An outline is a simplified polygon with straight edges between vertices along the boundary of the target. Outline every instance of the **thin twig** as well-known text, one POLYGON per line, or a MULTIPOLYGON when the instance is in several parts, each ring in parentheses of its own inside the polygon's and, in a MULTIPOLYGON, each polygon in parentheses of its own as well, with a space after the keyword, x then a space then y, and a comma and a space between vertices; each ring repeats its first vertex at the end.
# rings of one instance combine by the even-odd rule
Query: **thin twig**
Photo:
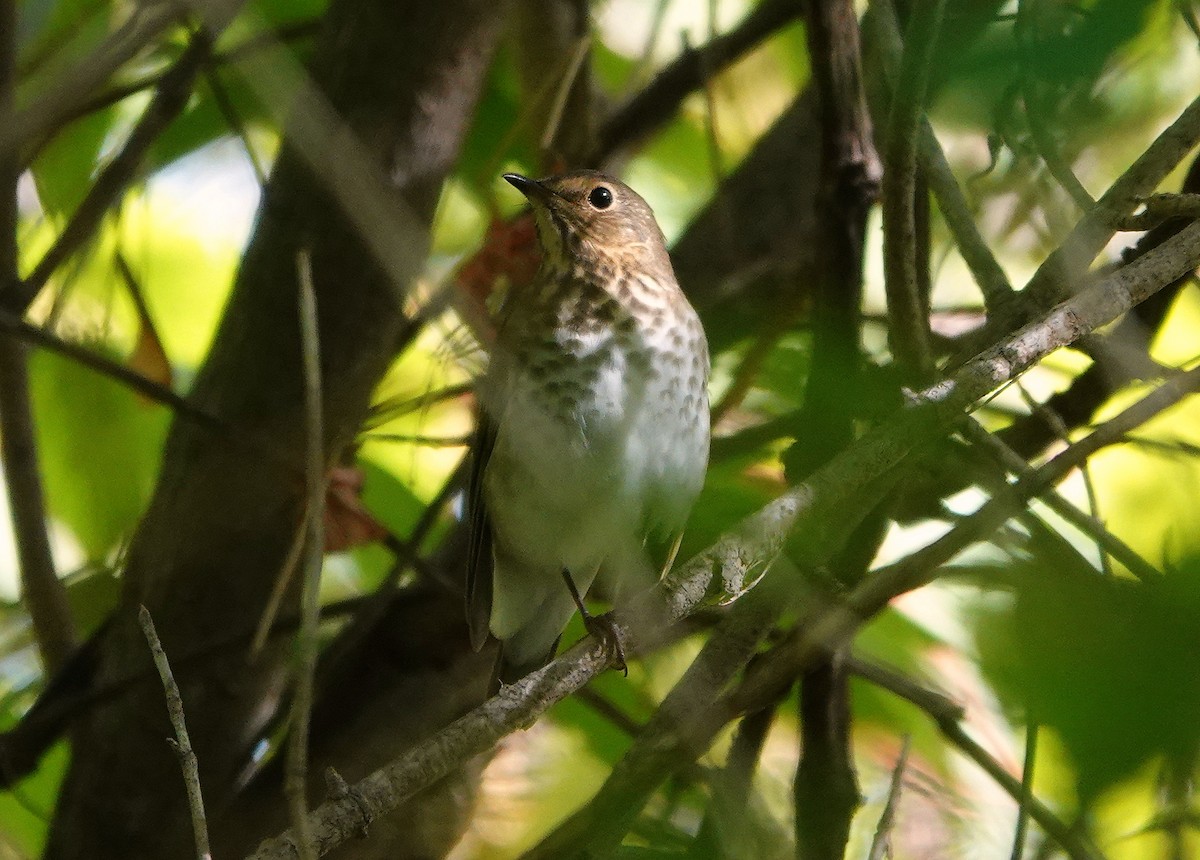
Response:
POLYGON ((1109 188, 1092 209, 1084 215, 1061 245, 1043 263, 1024 288, 1034 308, 1046 306, 1073 292, 1091 262, 1113 236, 1122 219, 1139 205, 1200 141, 1200 97, 1197 97, 1151 144, 1109 188))
MULTIPOLYGON (((1015 385, 1023 401, 1031 412, 1039 414, 1063 444, 1070 444, 1070 432, 1062 418, 1054 409, 1036 400, 1019 379, 1015 385)), ((1085 462, 1079 467, 1079 473, 1083 483, 1088 502, 1088 511, 1086 515, 1090 521, 1098 524, 1103 532, 1108 532, 1100 516, 1098 495, 1093 481, 1089 464, 1085 462)), ((1106 542, 1097 537, 1097 546, 1101 568, 1105 575, 1109 576, 1113 574, 1111 556, 1106 550, 1106 542)))
POLYGON ((591 36, 586 34, 578 38, 568 58, 566 70, 563 77, 556 87, 546 123, 540 142, 540 148, 543 153, 550 152, 553 142, 557 138, 569 97, 576 84, 591 46, 591 36))
POLYGON ((1010 494, 994 497, 936 541, 902 560, 875 572, 870 583, 908 582, 906 590, 918 587, 933 578, 936 570, 968 546, 984 538, 1005 522, 1023 500, 1035 497, 1064 478, 1101 448, 1117 443, 1130 431, 1200 388, 1200 368, 1169 380, 1142 399, 1097 428, 1090 434, 1012 484, 1010 494))
POLYGON ((239 139, 260 188, 265 187, 268 179, 267 172, 254 149, 246 124, 229 94, 221 78, 216 62, 204 64, 203 70, 205 79, 212 94, 214 102, 228 125, 239 139))
MULTIPOLYGON (((249 36, 242 41, 212 55, 211 62, 214 67, 235 63, 264 49, 278 48, 280 44, 313 36, 318 32, 320 20, 315 18, 281 25, 276 30, 249 36)), ((69 114, 60 117, 58 124, 62 128, 86 116, 117 104, 134 95, 156 87, 171 70, 169 68, 151 72, 116 86, 76 105, 69 114)))
MULTIPOLYGON (((1032 62, 1027 49, 1023 46, 1026 56, 1021 77, 1022 95, 1027 123, 1034 146, 1049 172, 1081 211, 1085 212, 1094 207, 1096 202, 1075 174, 1071 166, 1062 156, 1050 130, 1043 122, 1042 113, 1043 106, 1037 91, 1037 86, 1028 70, 1032 62)), ((1017 8, 1025 7, 1022 2, 1017 8)), ((1018 22, 1022 16, 1018 12, 1018 22)))
POLYGON ((276 621, 302 555, 309 540, 309 527, 310 519, 306 505, 287 553, 274 581, 271 592, 266 601, 255 632, 247 651, 247 660, 252 663, 259 658, 275 626, 276 621))
MULTIPOLYGON (((963 713, 961 708, 941 694, 927 689, 889 668, 857 659, 852 665, 856 673, 873 684, 908 701, 932 718, 945 738, 970 758, 1019 804, 1023 796, 1022 784, 1011 775, 1002 765, 967 734, 961 724, 963 713)), ((1035 797, 1029 796, 1027 806, 1030 816, 1052 837, 1069 856, 1077 859, 1102 860, 1103 856, 1089 840, 1059 818, 1035 797)))
POLYGON ((0 451, 3 457, 4 475, 19 565, 23 601, 28 611, 40 654, 48 674, 62 666, 78 644, 76 629, 65 587, 57 575, 49 539, 29 384, 28 362, 24 345, 10 340, 0 341, 0 451))
POLYGON ((85 346, 67 341, 44 329, 26 322, 10 311, 0 308, 0 333, 52 351, 117 382, 147 399, 169 407, 182 417, 214 430, 231 433, 231 428, 217 417, 197 407, 169 388, 85 346))
MULTIPOLYGON (((989 315, 1004 310, 1014 301, 1016 294, 1009 280, 980 234, 970 206, 955 178, 941 146, 928 120, 922 117, 920 121, 918 148, 919 162, 957 247, 980 289, 989 315)), ((888 0, 874 0, 863 23, 872 25, 875 45, 887 80, 895 79, 899 74, 903 43, 892 3, 888 0)))
POLYGON ((197 758, 190 742, 181 695, 149 611, 145 606, 139 606, 138 619, 149 647, 162 684, 169 718, 176 738, 168 741, 177 754, 183 774, 192 822, 195 847, 198 860, 209 860, 211 854, 197 758))
POLYGON ((4 291, 3 304, 9 311, 19 314, 25 310, 61 264, 93 237, 103 218, 134 180, 145 154, 164 129, 185 108, 197 73, 210 54, 212 40, 206 30, 195 31, 188 46, 169 72, 163 76, 150 103, 120 150, 100 172, 59 236, 25 280, 4 291))
MULTIPOLYGON (((77 644, 75 627, 66 592, 57 575, 50 546, 29 386, 27 352, 24 345, 7 340, 0 342, 0 451, 3 457, 4 475, 20 572, 22 594, 45 667, 50 673, 63 664, 77 644)), ((16 150, 0 150, 0 286, 9 285, 0 295, 14 288, 19 276, 17 236, 18 222, 17 183, 21 172, 16 150)), ((12 121, 15 106, 15 78, 17 15, 15 0, 0 0, 0 127, 12 121)))
POLYGON ((916 0, 911 11, 897 82, 890 109, 885 142, 882 194, 885 278, 893 350, 897 360, 911 378, 924 379, 932 368, 928 312, 918 290, 914 206, 916 186, 916 161, 919 133, 935 46, 946 0, 916 0))
POLYGON ((46 140, 74 116, 79 104, 88 99, 97 88, 112 78, 113 73, 141 51, 176 19, 177 9, 173 2, 151 2, 138 5, 131 16, 90 53, 64 70, 40 90, 36 99, 0 130, 0 151, 10 152, 28 162, 39 142, 46 140))
POLYGON ((1032 788, 1037 750, 1038 724, 1031 720, 1026 730, 1026 739, 1021 784, 1021 794, 1018 800, 1018 811, 1010 860, 1022 860, 1024 852, 1031 803, 1033 799, 1032 788))
POLYGON ((651 82, 611 116, 600 129, 596 148, 587 162, 596 165, 604 164, 621 148, 649 134, 668 121, 688 95, 703 85, 706 75, 719 72, 769 36, 799 16, 801 12, 800 0, 766 0, 754 8, 736 27, 696 49, 686 49, 671 63, 660 71, 651 82))
MULTIPOLYGON (((1110 531, 1100 522, 1072 503, 1055 489, 1051 488, 1040 497, 1057 514, 1092 538, 1110 555, 1124 565, 1139 579, 1153 581, 1161 578, 1161 572, 1110 531)), ((992 456, 1008 471, 1020 478, 1028 477, 1034 470, 1029 464, 998 437, 990 433, 974 418, 966 417, 963 425, 965 437, 971 442, 980 446, 992 456)))
POLYGON ((905 735, 893 772, 885 805, 876 828, 868 856, 868 860, 884 860, 890 852, 890 837, 901 792, 911 744, 911 735, 905 735))
POLYGON ((298 835, 297 845, 301 860, 315 860, 318 856, 308 815, 307 797, 308 742, 318 648, 319 592, 324 544, 324 518, 325 468, 322 387, 317 309, 310 254, 305 248, 296 255, 299 287, 299 316, 303 357, 307 450, 306 468, 307 534, 301 604, 301 627, 298 633, 295 694, 292 703, 286 763, 285 790, 288 800, 292 824, 298 835))

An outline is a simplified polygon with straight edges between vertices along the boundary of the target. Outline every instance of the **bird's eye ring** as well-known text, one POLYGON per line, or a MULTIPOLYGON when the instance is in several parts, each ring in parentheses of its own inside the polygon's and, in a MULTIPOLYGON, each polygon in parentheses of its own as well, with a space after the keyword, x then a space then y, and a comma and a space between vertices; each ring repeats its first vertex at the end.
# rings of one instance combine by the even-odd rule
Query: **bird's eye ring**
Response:
POLYGON ((612 205, 614 198, 611 190, 604 186, 597 186, 589 193, 588 198, 589 203, 596 209, 606 209, 612 205))

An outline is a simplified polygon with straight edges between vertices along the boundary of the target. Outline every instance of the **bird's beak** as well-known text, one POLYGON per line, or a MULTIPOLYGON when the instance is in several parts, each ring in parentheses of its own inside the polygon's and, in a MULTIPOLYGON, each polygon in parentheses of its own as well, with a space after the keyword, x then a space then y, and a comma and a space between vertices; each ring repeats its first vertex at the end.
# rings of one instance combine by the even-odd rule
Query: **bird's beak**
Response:
POLYGON ((552 194, 547 188, 537 181, 516 173, 505 173, 502 177, 520 191, 532 202, 547 203, 552 194))

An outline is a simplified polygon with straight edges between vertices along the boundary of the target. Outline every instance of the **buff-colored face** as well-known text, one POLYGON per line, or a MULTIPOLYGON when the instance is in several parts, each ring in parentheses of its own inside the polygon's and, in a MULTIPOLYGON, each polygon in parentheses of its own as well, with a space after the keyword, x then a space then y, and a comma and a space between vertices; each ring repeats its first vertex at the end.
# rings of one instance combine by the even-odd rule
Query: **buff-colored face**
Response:
POLYGON ((532 180, 516 174, 506 174, 505 178, 527 197, 534 208, 541 242, 546 253, 552 260, 565 262, 571 258, 630 255, 657 262, 660 256, 665 258, 665 241, 649 206, 637 193, 618 180, 596 171, 578 171, 540 180, 532 180))

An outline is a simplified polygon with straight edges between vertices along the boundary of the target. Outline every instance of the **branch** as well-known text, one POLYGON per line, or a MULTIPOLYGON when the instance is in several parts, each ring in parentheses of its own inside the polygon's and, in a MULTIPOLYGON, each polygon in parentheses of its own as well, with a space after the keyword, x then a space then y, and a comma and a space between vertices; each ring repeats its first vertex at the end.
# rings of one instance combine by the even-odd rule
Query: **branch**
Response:
POLYGON ((588 159, 591 164, 600 165, 612 158, 618 150, 650 134, 672 117, 686 96, 703 85, 706 78, 722 70, 776 31, 798 17, 801 12, 800 0, 764 0, 734 29, 713 39, 698 49, 688 48, 669 65, 658 73, 654 80, 636 95, 604 123, 599 131, 597 146, 588 159))
POLYGON ((1032 818, 1075 860, 1102 860, 1103 856, 1089 840, 1060 819, 1040 801, 1025 792, 1021 782, 1012 777, 1004 768, 977 743, 966 734, 961 724, 964 714, 961 707, 945 696, 916 684, 901 674, 883 666, 855 659, 853 663, 855 673, 876 686, 904 699, 926 713, 937 725, 943 736, 978 765, 1019 804, 1024 803, 1032 818))
POLYGON ((3 457, 4 475, 19 563, 23 600, 28 610, 41 657, 48 672, 52 672, 64 664, 79 642, 66 590, 56 572, 49 540, 29 385, 27 356, 23 344, 7 341, 0 344, 0 451, 3 457))
MULTIPOLYGON (((880 168, 864 93, 860 36, 854 4, 848 0, 813 0, 806 4, 807 43, 819 108, 821 141, 817 206, 823 215, 815 231, 816 271, 811 295, 812 361, 804 396, 805 404, 794 430, 796 441, 783 456, 787 478, 793 482, 806 478, 854 439, 854 422, 860 411, 862 383, 860 346, 865 235, 868 215, 878 196, 880 168)), ((833 654, 807 670, 800 681, 801 755, 793 781, 794 829, 798 854, 808 857, 844 855, 851 822, 861 799, 851 749, 851 713, 848 687, 839 654, 833 654)), ((778 313, 779 331, 793 327, 807 297, 799 277, 787 295, 787 313, 778 313)), ((855 582, 865 571, 871 551, 835 561, 841 583, 855 582)))
MULTIPOLYGON (((333 0, 325 17, 311 78, 286 50, 245 83, 287 130, 217 334, 191 391, 192 402, 235 427, 243 437, 270 440, 281 458, 264 458, 177 419, 171 426, 156 489, 128 549, 120 608, 100 634, 97 686, 131 674, 144 647, 134 618, 138 602, 148 605, 163 636, 188 653, 228 631, 254 627, 303 510, 304 408, 295 260, 300 246, 311 247, 322 343, 322 375, 332 381, 324 393, 324 451, 339 449, 353 438, 405 326, 404 299, 427 259, 429 226, 443 179, 454 163, 498 34, 499 7, 484 0, 419 0, 400 5, 384 0, 333 0)), ((61 857, 180 856, 191 838, 177 819, 179 799, 161 790, 170 768, 137 753, 145 747, 153 691, 137 688, 81 715, 73 727, 73 753, 50 835, 50 854, 61 857)), ((288 646, 279 639, 251 666, 240 651, 228 651, 192 665, 179 683, 198 697, 189 704, 189 730, 210 777, 205 785, 209 806, 227 808, 239 787, 236 779, 248 749, 265 731, 286 680, 288 646)), ((251 824, 266 829, 265 817, 251 824)))
POLYGON ((903 784, 911 742, 911 736, 906 734, 894 769, 885 805, 878 822, 868 855, 868 860, 884 860, 891 855, 890 837, 903 784))
POLYGON ((1200 97, 1197 97, 1180 115, 1109 188, 1092 209, 1086 212, 1065 240, 1038 269, 1025 288, 1033 307, 1044 306, 1073 292, 1092 261, 1113 236, 1122 219, 1136 207, 1141 199, 1155 190, 1160 183, 1200 141, 1200 97))
POLYGON ((307 520, 301 605, 301 626, 298 633, 294 696, 291 709, 286 764, 285 789, 293 826, 297 831, 300 860, 315 860, 313 834, 308 830, 307 777, 309 733, 318 647, 319 594, 324 543, 325 444, 320 350, 315 289, 313 282, 310 252, 303 248, 297 255, 299 313, 303 365, 304 405, 307 442, 305 475, 306 491, 305 515, 307 520))
MULTIPOLYGON (((1110 531, 1095 517, 1076 506, 1054 489, 1048 489, 1041 499, 1054 511, 1081 531, 1095 539, 1101 549, 1126 566, 1129 571, 1142 580, 1154 581, 1162 576, 1161 572, 1110 531)), ((998 437, 990 433, 974 418, 967 417, 963 425, 966 438, 984 449, 1006 470, 1021 478, 1028 478, 1034 470, 1025 460, 998 437)))
POLYGON ((928 307, 918 288, 917 274, 915 212, 917 148, 934 49, 946 0, 917 0, 912 8, 887 128, 882 191, 885 279, 892 345, 896 360, 910 378, 924 380, 932 369, 928 307))
MULTIPOLYGON (((12 341, 0 343, 0 448, 19 564, 23 599, 28 610, 39 652, 47 670, 51 672, 63 664, 77 644, 75 628, 65 590, 56 573, 49 541, 29 388, 27 355, 23 346, 12 341)), ((16 151, 4 150, 0 152, 0 285, 17 283, 18 271, 17 233, 19 217, 16 187, 21 171, 16 151)), ((0 125, 10 125, 14 114, 16 85, 15 75, 17 14, 15 0, 0 0, 0 125)))
MULTIPOLYGON (((990 315, 1006 312, 1017 296, 1007 277, 979 232, 972 211, 947 161, 944 153, 928 120, 922 117, 920 121, 918 152, 919 162, 954 241, 983 295, 985 306, 990 315)), ((884 82, 898 78, 903 48, 899 27, 891 0, 875 0, 864 20, 872 35, 872 42, 880 56, 884 82)))
POLYGON ((186 106, 196 75, 210 54, 213 37, 201 28, 194 33, 188 46, 173 66, 162 78, 150 103, 120 150, 100 172, 59 236, 28 277, 0 294, 5 309, 16 314, 23 313, 61 264, 93 237, 103 218, 134 180, 146 152, 170 122, 176 118, 186 106))
POLYGON ((142 51, 177 17, 177 7, 171 2, 138 4, 128 19, 89 54, 62 72, 52 81, 40 89, 31 105, 16 115, 15 120, 0 132, 0 151, 27 162, 30 150, 70 119, 85 100, 119 68, 142 51))
POLYGON ((189 738, 181 695, 149 611, 143 605, 139 610, 139 622, 149 647, 162 684, 170 721, 176 736, 174 741, 169 741, 179 758, 187 794, 198 860, 210 860, 211 856, 197 759, 189 738))
POLYGON ((556 860, 560 858, 603 856, 613 853, 653 792, 677 769, 690 763, 711 744, 712 736, 732 715, 721 715, 714 719, 704 719, 705 709, 751 658, 761 641, 772 628, 788 602, 777 580, 772 587, 758 588, 736 604, 733 611, 718 626, 697 657, 614 768, 602 787, 587 805, 570 817, 523 856, 521 860, 556 860))
POLYGON ((0 308, 0 331, 8 336, 55 352, 128 388, 147 399, 168 407, 187 419, 216 431, 231 433, 232 429, 213 415, 197 407, 187 399, 158 382, 85 346, 65 340, 38 326, 26 322, 13 312, 0 308))

